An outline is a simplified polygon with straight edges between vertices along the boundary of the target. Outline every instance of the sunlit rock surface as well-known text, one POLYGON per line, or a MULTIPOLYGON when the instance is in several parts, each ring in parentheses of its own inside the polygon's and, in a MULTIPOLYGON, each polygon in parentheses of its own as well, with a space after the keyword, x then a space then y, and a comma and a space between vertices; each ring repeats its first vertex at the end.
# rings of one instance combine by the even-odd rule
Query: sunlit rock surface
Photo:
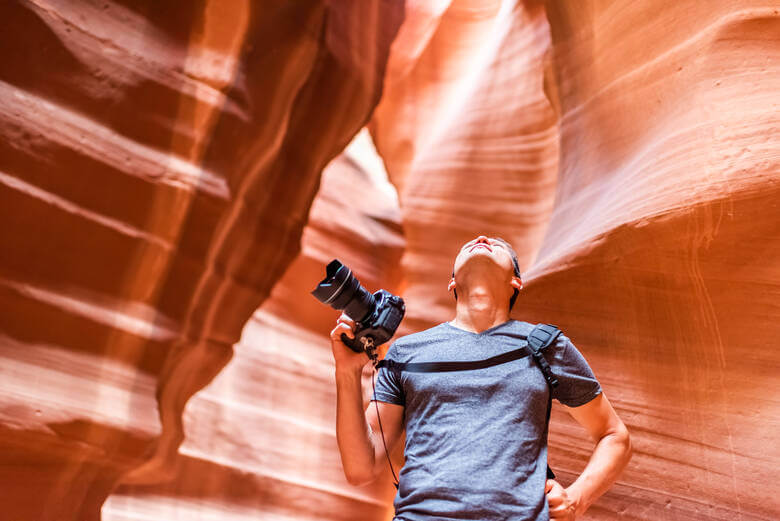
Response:
POLYGON ((187 437, 172 464, 174 478, 164 485, 120 486, 103 507, 104 519, 129 520, 141 515, 157 519, 194 516, 202 519, 338 520, 387 518, 394 488, 389 483, 389 471, 383 483, 359 489, 349 485, 343 476, 335 436, 335 383, 328 335, 339 313, 308 294, 325 275, 324 266, 336 256, 349 267, 367 288, 399 291, 399 260, 404 247, 396 194, 386 178, 366 131, 323 171, 322 184, 302 237, 302 251, 275 287, 271 296, 246 324, 232 360, 207 388, 190 400, 183 419, 187 437))
MULTIPOLYGON (((393 76, 370 125, 379 151, 390 156, 388 173, 399 187, 407 249, 404 259, 410 322, 420 328, 448 318, 451 297, 444 289, 456 247, 467 237, 483 232, 503 235, 516 245, 526 282, 514 313, 515 318, 559 324, 584 352, 634 436, 635 455, 621 482, 590 510, 591 519, 775 519, 780 511, 780 503, 766 483, 774 482, 780 457, 774 438, 780 413, 776 376, 779 358, 772 347, 780 293, 780 237, 778 108, 780 29, 777 7, 765 2, 664 3, 638 2, 525 4, 509 12, 486 1, 478 4, 486 18, 463 16, 467 4, 454 2, 447 12, 430 14, 441 23, 400 79, 393 76), (459 31, 445 32, 447 22, 462 25, 459 31)), ((551 462, 564 482, 573 480, 586 463, 591 445, 583 432, 561 409, 555 410, 551 432, 551 462)))
MULTIPOLYGON (((776 440, 780 408, 777 375, 780 359, 775 343, 780 292, 780 153, 780 97, 780 13, 776 2, 611 2, 547 3, 552 37, 552 66, 546 83, 560 114, 560 164, 555 206, 541 249, 528 274, 532 280, 526 300, 536 317, 547 318, 567 329, 585 351, 634 435, 635 455, 619 485, 593 508, 592 518, 685 519, 776 519, 780 513, 780 500, 767 484, 776 480, 780 453, 776 440)), ((586 456, 563 436, 571 430, 567 427, 552 430, 553 453, 562 470, 578 470, 586 456)))
MULTIPOLYGON (((780 294, 779 115, 780 20, 777 7, 767 2, 610 2, 548 2, 546 6, 523 4, 509 12, 488 2, 478 3, 485 17, 466 18, 467 4, 454 2, 414 65, 402 68, 407 75, 390 83, 370 125, 381 153, 390 154, 389 174, 399 187, 407 250, 403 259, 411 324, 421 328, 447 318, 452 299, 444 290, 454 253, 463 239, 478 233, 501 234, 516 244, 526 283, 513 314, 519 320, 552 322, 565 330, 587 357, 634 438, 635 456, 619 484, 590 510, 591 519, 775 519, 780 512, 780 503, 772 488, 780 456, 775 439, 780 411, 776 376, 780 358, 773 347, 780 294), (445 32, 450 13, 461 31, 445 32)), ((573 480, 586 463, 591 446, 583 430, 557 407, 551 430, 551 462, 564 483, 573 480)))
MULTIPOLYGON (((408 244, 403 265, 408 286, 404 295, 411 310, 405 323, 415 330, 450 318, 455 300, 446 290, 455 255, 462 244, 480 233, 502 236, 514 244, 523 270, 531 264, 542 241, 553 208, 558 162, 558 141, 556 115, 543 91, 545 56, 550 47, 549 30, 543 7, 499 2, 454 2, 439 18, 437 27, 413 66, 402 68, 406 75, 388 78, 387 87, 370 125, 378 151, 391 159, 386 161, 390 178, 398 187, 408 244)), ((389 65, 392 71, 401 58, 393 54, 389 65)), ((396 41, 393 48, 418 47, 396 41)), ((399 39, 406 34, 405 25, 399 33, 399 39)))
MULTIPOLYGON (((2 375, 0 383, 1 504, 13 519, 94 520, 116 482, 147 486, 176 476, 178 447, 185 436, 183 410, 189 398, 217 375, 231 358, 243 327, 296 256, 322 169, 338 154, 368 120, 380 96, 390 44, 403 18, 403 4, 380 2, 319 2, 262 4, 254 2, 78 2, 56 1, 4 2, 0 7, 0 216, 0 276, 2 375)), ((191 476, 208 480, 207 468, 191 476)))
MULTIPOLYGON (((72 2, 35 0, 0 5, 0 248, 0 500, 9 519, 148 519, 379 520, 392 518, 389 472, 374 486, 358 488, 345 484, 335 442, 335 392, 327 334, 338 314, 308 296, 330 258, 339 257, 370 287, 400 291, 408 305, 405 333, 451 318, 454 301, 445 289, 455 251, 477 233, 499 234, 516 245, 525 283, 513 317, 558 324, 584 353, 633 436, 635 456, 619 483, 590 509, 586 519, 697 520, 773 520, 780 516, 776 490, 780 404, 776 342, 780 297, 779 116, 780 16, 776 2, 514 1, 482 0, 259 3, 72 2), (382 159, 374 158, 366 131, 341 152, 365 124, 382 159)), ((553 409, 550 462, 565 485, 583 469, 593 444, 561 408, 553 409)))

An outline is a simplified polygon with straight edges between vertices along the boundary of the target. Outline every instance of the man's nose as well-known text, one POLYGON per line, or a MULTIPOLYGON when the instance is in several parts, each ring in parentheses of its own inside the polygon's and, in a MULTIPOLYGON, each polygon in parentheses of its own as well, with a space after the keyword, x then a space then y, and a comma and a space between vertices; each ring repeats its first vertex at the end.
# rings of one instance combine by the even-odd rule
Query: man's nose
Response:
POLYGON ((476 242, 477 244, 482 243, 488 244, 488 239, 486 236, 482 235, 481 235, 477 238, 476 242))

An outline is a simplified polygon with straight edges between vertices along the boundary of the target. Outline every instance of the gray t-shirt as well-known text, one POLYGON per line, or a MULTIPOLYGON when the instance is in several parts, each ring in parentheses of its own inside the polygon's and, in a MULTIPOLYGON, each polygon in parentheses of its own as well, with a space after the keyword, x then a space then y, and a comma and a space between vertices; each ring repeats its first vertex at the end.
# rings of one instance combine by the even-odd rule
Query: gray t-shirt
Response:
MULTIPOLYGON (((529 349, 529 356, 488 368, 451 372, 419 373, 381 368, 377 378, 375 399, 404 406, 404 420, 406 432, 405 463, 399 474, 400 487, 394 501, 397 521, 469 520, 490 521, 549 521, 548 506, 544 492, 547 460, 547 413, 549 388, 529 349)), ((470 361, 486 359, 528 345, 525 339, 534 324, 511 320, 479 333, 468 332, 447 323, 398 339, 389 348, 386 358, 399 362, 470 361)), ((583 405, 598 395, 601 388, 586 361, 567 337, 562 334, 543 352, 560 384, 553 392, 553 398, 570 407, 583 405)))

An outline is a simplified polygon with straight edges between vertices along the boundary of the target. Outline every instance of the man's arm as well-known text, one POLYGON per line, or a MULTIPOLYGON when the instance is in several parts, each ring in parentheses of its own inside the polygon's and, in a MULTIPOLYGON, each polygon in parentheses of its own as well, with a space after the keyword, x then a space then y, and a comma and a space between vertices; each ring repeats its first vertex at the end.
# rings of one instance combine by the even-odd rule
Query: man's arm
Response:
POLYGON ((367 409, 363 411, 362 369, 368 359, 365 353, 355 353, 342 343, 339 336, 343 333, 352 338, 352 321, 343 315, 331 334, 332 348, 336 364, 337 408, 336 435, 345 477, 350 484, 363 485, 374 481, 384 467, 385 457, 376 411, 378 406, 388 450, 392 449, 400 437, 402 429, 403 406, 379 402, 375 405, 370 402, 367 409))
POLYGON ((632 451, 630 437, 627 429, 616 413, 603 392, 595 398, 582 406, 572 408, 563 406, 571 416, 586 429, 596 445, 588 463, 579 477, 564 491, 557 482, 548 481, 547 491, 552 519, 568 520, 578 518, 603 494, 608 490, 628 463, 632 451))
MULTIPOLYGON (((387 462, 402 436, 404 411, 404 406, 379 401, 370 402, 366 410, 366 419, 371 428, 375 445, 375 462, 371 481, 375 480, 388 466, 387 462), (381 418, 381 429, 378 423, 381 418), (377 414, 377 406, 379 411, 379 418, 377 414), (384 451, 386 443, 387 452, 384 451), (382 438, 384 435, 384 443, 382 438)), ((396 476, 400 468, 394 467, 396 476)))

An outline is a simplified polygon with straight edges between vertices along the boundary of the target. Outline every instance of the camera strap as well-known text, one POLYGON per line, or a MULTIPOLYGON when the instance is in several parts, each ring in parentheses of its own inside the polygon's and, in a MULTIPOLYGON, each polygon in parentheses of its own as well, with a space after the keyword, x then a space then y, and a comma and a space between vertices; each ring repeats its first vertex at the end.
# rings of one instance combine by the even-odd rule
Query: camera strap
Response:
MULTIPOLYGON (((549 387, 548 400, 545 424, 549 424, 552 402, 552 392, 559 384, 549 364, 541 352, 556 341, 561 332, 555 325, 539 323, 527 334, 528 349, 524 347, 482 360, 474 361, 461 361, 402 363, 387 359, 380 360, 375 366, 377 370, 384 367, 391 371, 404 371, 417 373, 438 372, 446 372, 481 369, 513 361, 527 356, 529 350, 537 365, 540 369, 549 387)), ((547 479, 554 479, 555 475, 548 465, 547 470, 547 479)))
MULTIPOLYGON (((481 369, 498 365, 519 359, 528 355, 528 350, 524 347, 485 359, 474 361, 422 362, 414 363, 403 363, 388 359, 383 359, 376 364, 377 369, 384 367, 392 371, 402 371, 418 373, 435 372, 445 372, 481 369)), ((537 324, 526 337, 533 359, 541 370, 546 381, 551 388, 557 387, 558 383, 547 361, 542 354, 543 350, 553 343, 562 332, 555 326, 550 324, 537 324)))

